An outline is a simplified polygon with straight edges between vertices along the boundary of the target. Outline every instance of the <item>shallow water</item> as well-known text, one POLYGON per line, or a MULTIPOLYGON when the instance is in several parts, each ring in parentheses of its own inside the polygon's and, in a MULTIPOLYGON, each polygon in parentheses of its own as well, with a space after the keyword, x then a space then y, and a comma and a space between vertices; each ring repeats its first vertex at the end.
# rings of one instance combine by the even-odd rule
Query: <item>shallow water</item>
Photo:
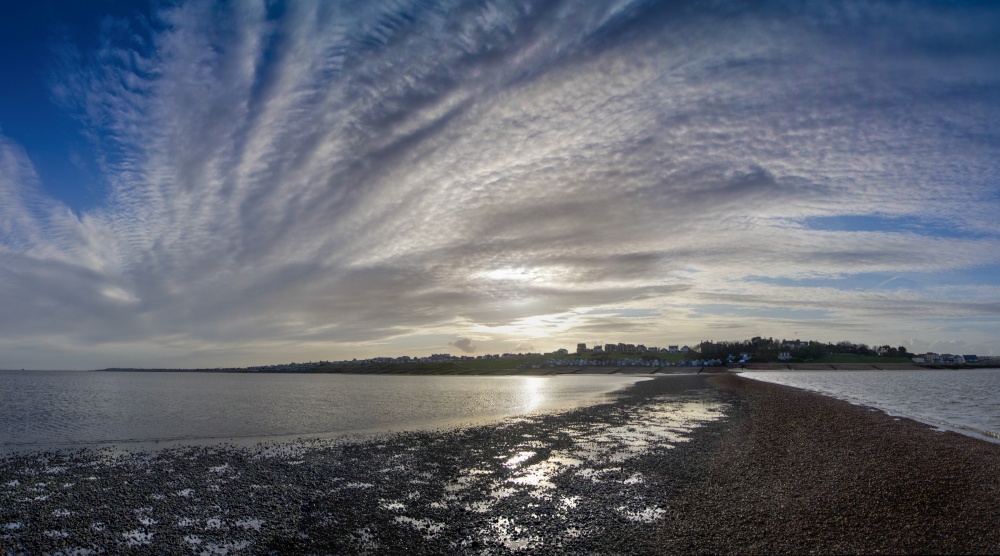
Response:
MULTIPOLYGON (((561 553, 599 552, 607 531, 628 528, 635 537, 645 536, 670 513, 675 483, 671 471, 682 459, 670 459, 706 425, 725 416, 730 406, 717 390, 690 389, 570 412, 525 414, 487 427, 460 429, 434 434, 379 435, 358 443, 330 440, 266 444, 249 449, 216 446, 119 453, 101 452, 20 455, 0 461, 0 506, 15 509, 0 520, 0 554, 26 546, 39 553, 89 554, 130 551, 221 553, 240 551, 265 552, 275 537, 295 530, 301 539, 315 539, 322 553, 392 552, 415 546, 423 552, 504 554, 510 551, 551 549, 561 553)), ((663 383, 682 377, 664 377, 663 383)))
POLYGON ((521 414, 597 403, 640 378, 619 376, 525 377, 432 377, 389 375, 332 375, 276 374, 78 372, 1 371, 0 380, 0 454, 26 450, 113 444, 147 449, 152 444, 231 442, 251 443, 270 438, 334 435, 355 432, 428 428, 485 422, 521 414))
POLYGON ((746 377, 815 391, 856 403, 881 409, 891 414, 903 416, 972 436, 1000 443, 1000 368, 969 370, 851 371, 757 371, 741 373, 746 377))

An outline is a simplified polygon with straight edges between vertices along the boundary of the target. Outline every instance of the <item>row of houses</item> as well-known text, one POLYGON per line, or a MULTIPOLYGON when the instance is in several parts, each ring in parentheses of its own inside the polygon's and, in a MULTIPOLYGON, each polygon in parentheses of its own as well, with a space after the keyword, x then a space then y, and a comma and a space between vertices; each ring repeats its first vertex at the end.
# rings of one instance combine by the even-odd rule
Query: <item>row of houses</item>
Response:
POLYGON ((569 359, 551 359, 546 362, 546 366, 553 367, 657 367, 684 366, 721 366, 724 362, 718 359, 710 360, 693 360, 674 363, 668 360, 633 358, 605 359, 571 358, 569 359))
MULTIPOLYGON (((393 363, 397 364, 414 363, 434 363, 458 361, 475 361, 530 356, 541 356, 541 353, 518 353, 486 354, 474 356, 466 355, 457 356, 446 353, 440 353, 419 357, 404 356, 392 357, 377 357, 365 359, 357 359, 338 361, 333 362, 336 364, 356 364, 360 363, 367 364, 380 364, 393 363)), ((565 349, 561 352, 567 353, 565 349)))
POLYGON ((577 346, 577 354, 590 353, 689 353, 693 350, 687 346, 680 347, 676 345, 669 346, 665 348, 661 348, 653 346, 648 347, 642 344, 632 344, 622 343, 612 344, 610 343, 602 345, 598 344, 589 349, 586 343, 579 343, 577 346))
POLYGON ((979 363, 980 361, 977 355, 963 355, 939 354, 932 352, 928 352, 923 354, 919 354, 911 358, 916 363, 931 363, 958 364, 979 363))
MULTIPOLYGON (((265 365, 246 367, 245 370, 255 372, 265 372, 269 373, 288 372, 299 372, 310 371, 318 367, 328 364, 328 361, 318 361, 320 362, 297 363, 293 362, 284 364, 265 365)), ((235 371, 243 369, 230 369, 235 371)))

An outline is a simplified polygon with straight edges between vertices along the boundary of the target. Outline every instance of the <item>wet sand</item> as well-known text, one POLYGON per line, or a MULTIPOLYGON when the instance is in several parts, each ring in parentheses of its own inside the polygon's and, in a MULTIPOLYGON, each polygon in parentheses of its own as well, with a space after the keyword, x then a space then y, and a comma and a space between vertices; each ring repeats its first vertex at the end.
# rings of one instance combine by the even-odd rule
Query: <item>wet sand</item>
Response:
POLYGON ((411 432, 341 441, 303 441, 254 447, 186 447, 134 454, 84 452, 22 455, 0 459, 0 553, 252 553, 506 553, 516 550, 561 553, 745 553, 1000 552, 998 474, 1000 447, 810 393, 727 375, 674 375, 642 382, 605 403, 558 414, 542 414, 461 430, 411 432))

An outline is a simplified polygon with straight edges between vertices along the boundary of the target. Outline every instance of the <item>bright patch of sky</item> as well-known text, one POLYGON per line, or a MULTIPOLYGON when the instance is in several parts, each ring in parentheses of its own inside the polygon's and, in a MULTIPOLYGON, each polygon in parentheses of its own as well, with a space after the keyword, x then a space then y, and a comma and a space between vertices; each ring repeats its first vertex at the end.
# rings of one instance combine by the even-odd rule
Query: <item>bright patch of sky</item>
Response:
POLYGON ((0 368, 96 368, 110 366, 225 366, 407 354, 542 351, 598 341, 672 345, 763 336, 910 346, 961 345, 965 353, 1000 354, 1000 229, 1000 5, 989 3, 786 2, 718 3, 444 0, 290 2, 181 0, 169 2, 23 2, 6 8, 0 28, 0 368))

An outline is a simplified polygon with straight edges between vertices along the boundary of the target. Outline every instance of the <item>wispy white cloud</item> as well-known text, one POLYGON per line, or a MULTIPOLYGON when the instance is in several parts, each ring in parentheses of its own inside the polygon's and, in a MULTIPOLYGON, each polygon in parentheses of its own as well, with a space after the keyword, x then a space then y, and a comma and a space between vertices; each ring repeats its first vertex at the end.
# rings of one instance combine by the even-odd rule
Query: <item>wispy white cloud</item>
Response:
POLYGON ((27 153, 9 140, 0 139, 0 257, 4 257, 0 331, 19 347, 9 366, 58 344, 57 362, 74 353, 89 365, 144 363, 143 358, 173 365, 240 363, 303 352, 301 359, 373 354, 442 338, 475 338, 479 351, 506 351, 519 342, 544 347, 628 336, 652 344, 696 341, 712 331, 771 326, 778 335, 812 322, 817 330, 851 330, 859 341, 896 343, 935 326, 935 318, 997 319, 994 290, 849 291, 746 281, 753 276, 792 279, 953 271, 1000 264, 998 150, 995 60, 998 10, 851 3, 851 9, 794 3, 749 7, 674 7, 645 2, 563 2, 305 2, 288 4, 183 2, 146 18, 107 21, 97 49, 65 47, 67 69, 53 84, 53 96, 76 114, 95 143, 110 190, 106 205, 79 216, 42 193, 27 153), (807 225, 810 216, 869 215, 934 222, 928 230, 818 230, 807 225), (829 312, 827 318, 763 317, 749 327, 697 309, 711 305, 829 312), (639 315, 589 312, 596 307, 645 310, 639 315), (905 321, 909 329, 895 341, 890 323, 905 321))

